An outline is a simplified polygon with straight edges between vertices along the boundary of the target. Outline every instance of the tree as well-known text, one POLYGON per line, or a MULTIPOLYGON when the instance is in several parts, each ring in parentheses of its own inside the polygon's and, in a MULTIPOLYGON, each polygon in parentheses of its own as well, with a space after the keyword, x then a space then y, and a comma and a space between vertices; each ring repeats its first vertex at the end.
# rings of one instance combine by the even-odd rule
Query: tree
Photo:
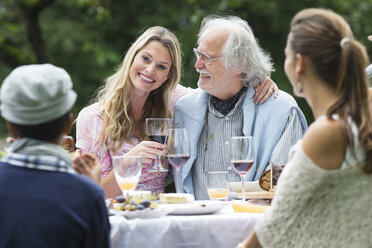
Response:
MULTIPOLYGON (((194 67, 195 59, 191 49, 196 46, 197 34, 202 18, 210 14, 235 14, 247 20, 252 27, 262 47, 272 55, 276 70, 272 77, 282 90, 292 93, 292 89, 284 73, 282 64, 284 60, 283 52, 291 18, 299 10, 309 7, 317 7, 330 8, 344 16, 352 26, 355 36, 367 46, 371 55, 372 45, 366 40, 366 36, 372 33, 372 0, 357 1, 349 0, 262 0, 258 1, 248 0, 159 0, 155 1, 139 0, 3 0, 0 4, 0 78, 1 82, 12 69, 23 64, 50 62, 67 70, 72 77, 75 89, 79 96, 74 112, 77 113, 84 105, 88 104, 94 93, 106 77, 113 73, 116 66, 120 64, 125 52, 141 31, 151 26, 158 25, 165 26, 175 33, 181 42, 184 65, 182 84, 192 87, 196 87, 197 77, 194 67)), ((312 121, 312 114, 303 99, 296 99, 303 110, 309 123, 312 121)), ((4 133, 5 125, 0 123, 0 133, 4 133)))

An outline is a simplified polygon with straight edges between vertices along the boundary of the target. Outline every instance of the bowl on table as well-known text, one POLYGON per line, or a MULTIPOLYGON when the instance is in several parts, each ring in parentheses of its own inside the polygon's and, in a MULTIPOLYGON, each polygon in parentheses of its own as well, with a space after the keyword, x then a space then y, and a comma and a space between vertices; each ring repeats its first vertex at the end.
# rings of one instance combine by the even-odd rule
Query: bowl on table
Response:
MULTIPOLYGON (((265 191, 260 186, 258 181, 247 181, 243 184, 245 184, 245 192, 250 192, 265 191)), ((230 186, 231 190, 238 193, 242 192, 242 183, 240 182, 230 182, 230 186)))

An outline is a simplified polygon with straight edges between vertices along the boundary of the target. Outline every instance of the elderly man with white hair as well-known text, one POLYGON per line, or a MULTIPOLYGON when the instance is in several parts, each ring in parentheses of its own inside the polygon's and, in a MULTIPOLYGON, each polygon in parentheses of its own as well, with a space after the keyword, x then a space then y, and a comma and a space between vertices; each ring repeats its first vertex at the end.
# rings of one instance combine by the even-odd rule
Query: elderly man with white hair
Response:
POLYGON ((301 138, 307 127, 305 118, 292 96, 282 91, 276 99, 272 96, 264 103, 255 105, 253 100, 254 88, 258 83, 268 76, 273 70, 270 56, 263 52, 258 44, 248 23, 240 18, 235 16, 220 17, 216 16, 210 16, 203 19, 198 37, 198 48, 194 49, 197 60, 194 66, 200 75, 198 83, 199 89, 194 92, 183 97, 177 101, 175 109, 175 124, 179 127, 187 128, 191 145, 191 156, 188 162, 183 166, 181 179, 183 184, 182 191, 194 194, 196 199, 208 199, 206 187, 206 175, 208 171, 229 170, 229 181, 239 181, 240 176, 231 169, 229 155, 229 141, 232 136, 253 136, 254 143, 256 148, 254 165, 247 173, 245 179, 249 181, 258 180, 268 167, 270 161, 283 166, 287 163, 289 149, 295 142, 301 138))

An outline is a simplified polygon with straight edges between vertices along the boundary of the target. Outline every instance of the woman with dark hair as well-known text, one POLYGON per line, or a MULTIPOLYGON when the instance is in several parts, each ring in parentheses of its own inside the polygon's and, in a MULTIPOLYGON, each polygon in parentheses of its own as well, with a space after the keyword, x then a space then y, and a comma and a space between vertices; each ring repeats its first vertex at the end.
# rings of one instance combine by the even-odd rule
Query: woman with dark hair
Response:
POLYGON ((289 161, 281 175, 272 205, 260 220, 249 238, 237 247, 370 247, 372 243, 371 199, 372 191, 372 123, 369 105, 368 82, 365 71, 368 61, 365 48, 354 38, 350 27, 341 16, 329 10, 319 9, 306 9, 296 14, 292 21, 285 51, 285 71, 297 95, 305 98, 312 110, 315 120, 307 131, 303 139, 292 148, 289 161))

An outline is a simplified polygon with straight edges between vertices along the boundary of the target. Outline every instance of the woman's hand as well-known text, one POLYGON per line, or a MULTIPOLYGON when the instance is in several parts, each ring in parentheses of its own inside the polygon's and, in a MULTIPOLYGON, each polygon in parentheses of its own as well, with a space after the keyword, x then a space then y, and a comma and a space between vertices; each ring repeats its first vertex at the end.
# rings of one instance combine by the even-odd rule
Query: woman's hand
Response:
POLYGON ((81 150, 77 149, 74 153, 73 164, 75 170, 80 174, 82 174, 88 177, 97 183, 100 184, 101 178, 101 166, 99 158, 95 154, 89 153, 82 154, 81 150))
POLYGON ((269 77, 266 77, 264 80, 257 85, 255 87, 254 103, 256 104, 260 104, 265 102, 272 94, 273 92, 275 98, 277 97, 279 92, 279 88, 277 86, 269 77))
POLYGON ((124 155, 138 155, 142 156, 142 162, 145 163, 151 163, 156 157, 157 156, 165 156, 166 152, 166 145, 153 141, 141 141, 140 143, 135 146, 128 152, 124 155))

